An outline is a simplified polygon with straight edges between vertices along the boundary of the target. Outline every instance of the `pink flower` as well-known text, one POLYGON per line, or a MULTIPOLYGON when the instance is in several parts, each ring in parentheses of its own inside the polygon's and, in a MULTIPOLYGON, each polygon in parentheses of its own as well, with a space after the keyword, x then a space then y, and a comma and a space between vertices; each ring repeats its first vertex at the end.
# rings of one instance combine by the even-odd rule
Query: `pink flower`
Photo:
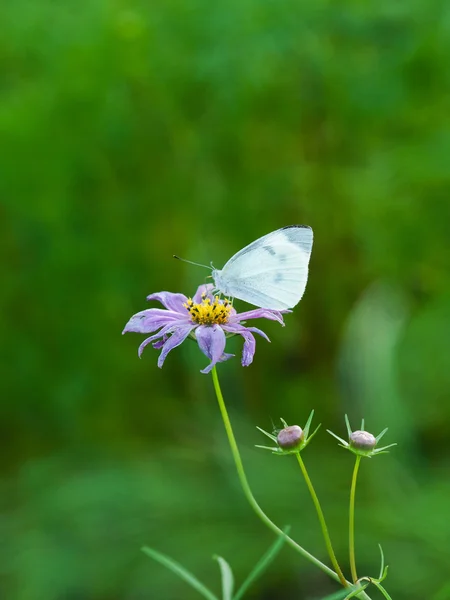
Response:
POLYGON ((270 341, 266 334, 258 328, 244 326, 246 319, 263 318, 276 321, 285 326, 281 311, 259 308, 241 313, 236 312, 229 300, 212 296, 213 284, 200 285, 192 300, 180 293, 161 292, 149 295, 146 299, 159 301, 165 308, 151 308, 133 315, 126 325, 123 332, 152 333, 150 337, 146 338, 139 347, 138 353, 140 357, 145 347, 150 343, 157 349, 162 349, 158 359, 158 366, 161 368, 169 352, 189 337, 197 340, 200 350, 212 361, 201 373, 209 373, 216 364, 229 359, 235 355, 225 353, 226 338, 239 333, 244 339, 244 343, 241 364, 246 367, 252 363, 256 348, 256 342, 253 332, 270 341))

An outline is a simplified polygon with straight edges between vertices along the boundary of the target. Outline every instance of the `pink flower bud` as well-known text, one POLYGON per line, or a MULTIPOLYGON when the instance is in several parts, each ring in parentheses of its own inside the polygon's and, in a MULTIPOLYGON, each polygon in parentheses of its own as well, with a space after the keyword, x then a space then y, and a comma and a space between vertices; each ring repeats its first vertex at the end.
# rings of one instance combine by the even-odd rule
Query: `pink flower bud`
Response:
POLYGON ((354 448, 358 450, 366 451, 370 451, 374 449, 377 443, 376 438, 370 433, 365 431, 357 430, 351 433, 350 440, 350 445, 354 448))
POLYGON ((278 433, 277 440, 279 447, 285 450, 291 450, 296 448, 300 446, 304 438, 303 430, 297 425, 293 425, 287 427, 283 429, 278 433))

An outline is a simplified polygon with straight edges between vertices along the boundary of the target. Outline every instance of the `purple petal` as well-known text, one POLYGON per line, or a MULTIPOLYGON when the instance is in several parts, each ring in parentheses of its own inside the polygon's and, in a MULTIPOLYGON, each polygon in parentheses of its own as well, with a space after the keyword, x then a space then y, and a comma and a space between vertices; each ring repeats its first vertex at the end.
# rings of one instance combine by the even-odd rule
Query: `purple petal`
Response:
POLYGON ((191 323, 187 325, 182 325, 177 328, 166 342, 163 347, 157 363, 159 368, 162 368, 165 359, 170 351, 181 344, 188 336, 191 331, 196 327, 191 323))
POLYGON ((241 331, 240 334, 244 338, 244 342, 241 362, 242 366, 249 366, 253 361, 254 356, 256 349, 256 341, 254 337, 251 332, 247 331, 241 331))
POLYGON ((218 362, 224 362, 235 356, 234 354, 227 353, 223 353, 218 362))
POLYGON ((246 327, 242 325, 236 324, 229 324, 221 326, 226 332, 238 334, 242 335, 242 332, 248 331, 253 332, 258 334, 269 342, 270 340, 266 333, 259 329, 255 327, 246 327))
POLYGON ((172 323, 164 327, 157 333, 144 340, 140 345, 138 349, 138 355, 140 358, 143 352, 143 351, 148 344, 160 338, 163 338, 172 332, 173 327, 172 323))
POLYGON ((166 342, 168 338, 165 334, 162 338, 152 344, 153 348, 158 350, 162 348, 166 342))
POLYGON ((266 333, 259 329, 260 328, 252 327, 247 327, 245 328, 248 332, 249 331, 256 333, 265 339, 270 343, 270 340, 266 333))
POLYGON ((132 316, 126 325, 122 333, 130 332, 147 333, 151 333, 168 324, 183 323, 187 323, 190 319, 188 312, 186 310, 186 315, 182 315, 179 313, 163 309, 146 309, 132 316))
POLYGON ((148 302, 154 300, 159 302, 166 308, 173 311, 177 312, 186 313, 186 308, 182 305, 188 301, 187 297, 183 294, 179 293, 163 292, 151 294, 147 297, 148 302))
POLYGON ((226 343, 225 335, 222 329, 219 325, 216 324, 211 326, 206 326, 202 325, 198 327, 195 333, 200 350, 212 361, 205 369, 201 370, 202 373, 209 373, 217 362, 221 361, 224 351, 226 343))
POLYGON ((198 287, 198 288, 193 298, 194 303, 201 303, 202 301, 202 295, 205 294, 207 298, 208 296, 213 302, 212 290, 214 289, 214 285, 209 283, 210 284, 204 284, 198 287))
MULTIPOLYGON (((252 310, 237 314, 230 317, 230 321, 234 322, 238 322, 243 321, 249 319, 261 318, 265 318, 269 320, 273 320, 279 322, 283 326, 285 325, 281 311, 275 311, 261 308, 257 308, 252 310)), ((292 312, 290 311, 282 311, 285 312, 292 312)))
POLYGON ((242 366, 248 366, 252 363, 256 348, 256 341, 252 333, 253 332, 258 334, 270 342, 270 340, 266 334, 260 329, 253 327, 247 327, 237 324, 229 324, 222 326, 224 330, 231 333, 235 333, 241 335, 244 339, 242 358, 241 362, 242 366))

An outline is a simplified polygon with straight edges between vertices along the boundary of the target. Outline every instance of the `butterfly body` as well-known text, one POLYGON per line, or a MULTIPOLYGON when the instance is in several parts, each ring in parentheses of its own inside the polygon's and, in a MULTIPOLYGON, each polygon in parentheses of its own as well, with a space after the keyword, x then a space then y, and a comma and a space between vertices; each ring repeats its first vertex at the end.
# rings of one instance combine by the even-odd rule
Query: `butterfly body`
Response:
POLYGON ((253 242, 234 255, 225 265, 222 270, 213 269, 212 274, 216 288, 226 296, 236 298, 262 308, 277 310, 284 310, 292 308, 299 302, 305 290, 308 276, 308 266, 312 247, 313 237, 312 229, 307 226, 299 226, 295 225, 282 228, 266 235, 253 242))

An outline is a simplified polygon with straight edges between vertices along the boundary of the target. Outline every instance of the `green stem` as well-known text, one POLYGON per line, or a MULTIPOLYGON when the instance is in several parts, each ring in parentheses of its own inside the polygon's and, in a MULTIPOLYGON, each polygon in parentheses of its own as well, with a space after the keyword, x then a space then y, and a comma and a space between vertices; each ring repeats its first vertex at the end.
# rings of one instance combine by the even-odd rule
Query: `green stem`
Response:
POLYGON ((339 565, 334 552, 328 530, 323 512, 318 498, 300 453, 299 451, 296 456, 314 504, 316 509, 328 553, 332 564, 343 586, 346 587, 347 583, 345 578, 339 565))
POLYGON ((351 574, 354 584, 358 579, 356 567, 355 552, 354 522, 355 518, 355 497, 357 477, 361 459, 361 455, 357 455, 352 478, 350 497, 349 518, 349 554, 351 574))
MULTIPOLYGON (((270 519, 261 508, 254 497, 247 479, 236 441, 228 414, 219 383, 216 367, 212 368, 212 376, 214 387, 229 443, 243 492, 250 505, 260 520, 278 536, 282 536, 286 539, 286 543, 296 550, 301 555, 315 565, 333 579, 339 582, 339 576, 331 569, 306 550, 296 542, 274 523, 270 519)), ((357 596, 364 600, 370 600, 369 596, 363 591, 357 596)), ((347 587, 350 582, 346 582, 347 587)))
POLYGON ((392 600, 391 596, 388 593, 380 583, 373 581, 372 580, 373 585, 374 585, 379 589, 382 594, 386 599, 387 600, 392 600))

